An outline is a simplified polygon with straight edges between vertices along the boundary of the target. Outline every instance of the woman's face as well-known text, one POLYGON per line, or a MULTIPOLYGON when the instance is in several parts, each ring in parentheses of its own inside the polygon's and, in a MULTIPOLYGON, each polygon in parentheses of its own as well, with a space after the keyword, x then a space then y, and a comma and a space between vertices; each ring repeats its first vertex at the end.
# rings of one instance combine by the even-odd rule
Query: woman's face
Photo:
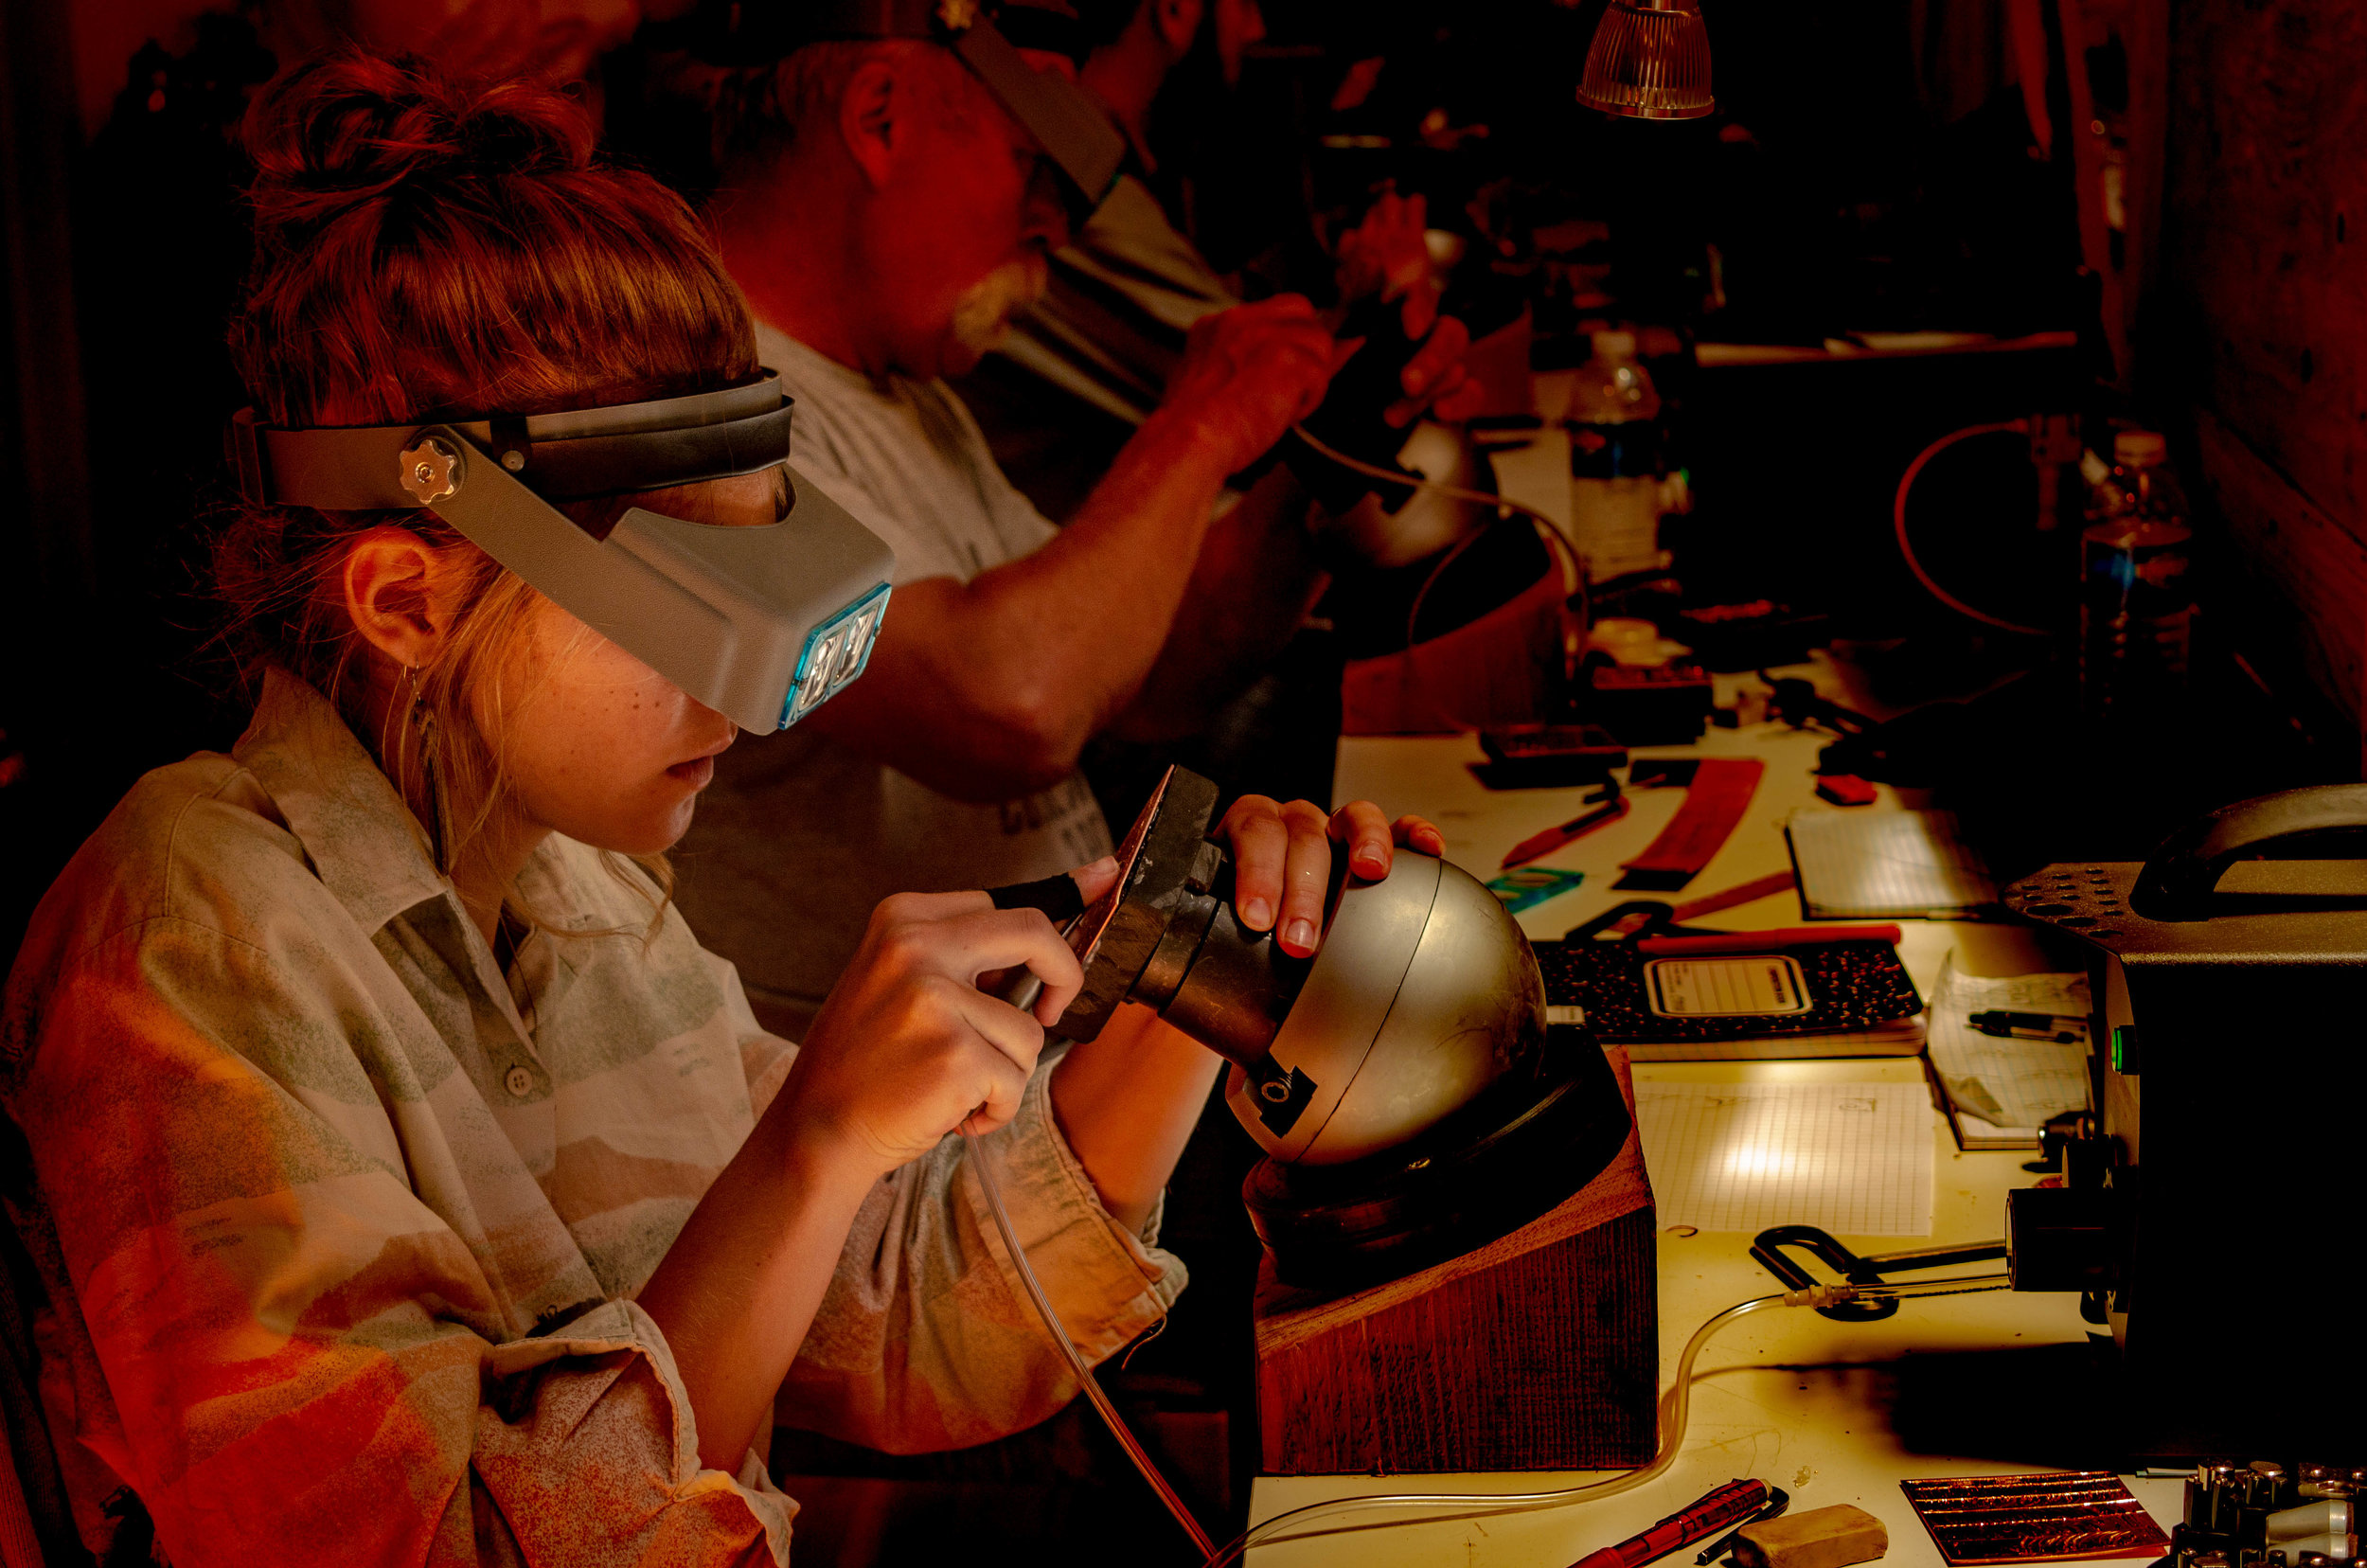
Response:
MULTIPOLYGON (((688 830, 698 795, 712 779, 716 757, 733 743, 738 726, 555 604, 538 597, 528 615, 516 668, 500 673, 508 712, 502 719, 482 711, 475 716, 483 733, 503 737, 503 769, 511 799, 529 823, 600 848, 632 854, 659 853, 688 830)), ((783 493, 779 470, 636 497, 636 504, 668 515, 717 525, 754 526, 776 521, 783 493)), ((479 687, 478 703, 491 703, 489 684, 479 687)))

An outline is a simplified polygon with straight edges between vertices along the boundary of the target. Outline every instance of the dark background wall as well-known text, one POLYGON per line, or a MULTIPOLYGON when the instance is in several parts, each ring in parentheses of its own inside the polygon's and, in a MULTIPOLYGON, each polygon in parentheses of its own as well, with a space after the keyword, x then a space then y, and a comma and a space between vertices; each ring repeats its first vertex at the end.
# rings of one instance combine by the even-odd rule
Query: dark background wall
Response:
POLYGON ((2355 727, 2367 721, 2367 8, 2305 0, 2184 0, 2172 9, 2162 276, 2150 303, 2142 385, 2171 413, 2192 418, 2194 466, 2259 588, 2261 633, 2297 663, 2355 727))
POLYGON ((0 0, 0 353, 6 360, 0 374, 0 965, 13 955, 27 889, 56 867, 50 786, 42 760, 62 704, 82 697, 79 677, 90 665, 98 563, 91 530, 79 340, 70 306, 72 263, 68 167, 83 137, 72 86, 66 9, 38 0, 0 0))

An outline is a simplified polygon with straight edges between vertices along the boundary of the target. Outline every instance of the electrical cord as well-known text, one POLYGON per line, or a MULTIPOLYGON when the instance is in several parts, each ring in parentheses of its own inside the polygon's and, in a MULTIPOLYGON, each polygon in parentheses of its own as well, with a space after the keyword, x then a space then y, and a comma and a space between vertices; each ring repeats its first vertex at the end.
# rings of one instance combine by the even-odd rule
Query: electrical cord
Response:
MULTIPOLYGON (((1591 618, 1585 561, 1559 524, 1539 508, 1509 498, 1362 461, 1332 448, 1308 431, 1303 423, 1292 426, 1293 433, 1319 455, 1352 472, 1454 500, 1522 514, 1554 540, 1570 569, 1564 576, 1565 602, 1575 598, 1581 635, 1591 618)), ((1477 729, 1485 725, 1468 723, 1447 704, 1439 702, 1415 654, 1419 614, 1432 591, 1447 570, 1487 533, 1479 527, 1450 547, 1424 579, 1409 608, 1406 634, 1406 658, 1418 688, 1436 713, 1459 728, 1477 729)), ((1565 633, 1564 659, 1572 652, 1565 633)))
POLYGON ((1896 490, 1894 506, 1895 537, 1903 561, 1922 587, 1949 608, 1969 618, 2006 632, 2043 638, 2053 634, 2046 630, 2011 621, 1974 607, 1947 591, 1931 576, 1914 552, 1908 530, 1907 507, 1911 490, 1926 466, 1942 452, 1963 440, 1984 435, 2012 434, 2029 437, 2032 423, 2027 419, 1970 425, 1947 434, 1925 447, 1909 464, 1896 490))
POLYGON ((1379 1508, 1457 1509, 1453 1514, 1431 1513, 1420 1519, 1378 1522, 1377 1527, 1547 1509, 1599 1500, 1647 1485, 1671 1468, 1682 1445, 1688 1424, 1694 1364, 1702 1347, 1718 1330, 1745 1315, 1776 1307, 1824 1307, 1842 1303, 2009 1289, 2006 1274, 1892 1285, 1829 1285, 1744 1301, 1711 1317, 1695 1331, 1681 1353, 1672 1383, 1658 1404, 1660 1441, 1654 1458, 1646 1466, 1612 1478, 1577 1487, 1525 1493, 1478 1494, 1433 1493, 1375 1494, 1309 1505, 1279 1514, 1242 1533, 1204 1563, 1202 1568, 1224 1568, 1240 1555, 1289 1528, 1295 1535, 1301 1527, 1344 1513, 1379 1508))
POLYGON ((1316 454, 1352 472, 1404 487, 1429 490, 1448 498, 1522 512, 1544 526, 1575 553, 1556 520, 1538 508, 1504 496, 1445 483, 1420 474, 1364 462, 1330 447, 1308 431, 1304 424, 1293 424, 1291 431, 1316 454))
POLYGON ((1213 1558, 1218 1549, 1116 1410, 1067 1332, 1034 1271, 1006 1209, 984 1145, 966 1117, 960 1128, 992 1218, 1039 1316, 1101 1417, 1130 1461, 1203 1557, 1213 1558))
POLYGON ((1224 1568, 1248 1550, 1275 1537, 1344 1513, 1379 1509, 1425 1509, 1423 1518, 1377 1522, 1374 1528, 1544 1509, 1599 1500, 1645 1486, 1671 1468, 1687 1434, 1694 1366, 1702 1347, 1719 1329, 1746 1315, 1780 1306, 1820 1308, 1853 1301, 1878 1301, 2010 1289, 2009 1275, 1995 1274, 1874 1285, 1833 1284, 1747 1300, 1712 1316, 1694 1332, 1680 1356, 1672 1383, 1657 1403, 1659 1444, 1650 1463, 1625 1474, 1577 1487, 1524 1493, 1381 1493, 1332 1500, 1288 1510, 1245 1531, 1218 1549, 1120 1416, 1084 1361, 1037 1277, 1008 1215, 985 1149, 966 1119, 961 1129, 993 1220, 1036 1310, 1112 1434, 1156 1494, 1203 1555, 1203 1568, 1224 1568))

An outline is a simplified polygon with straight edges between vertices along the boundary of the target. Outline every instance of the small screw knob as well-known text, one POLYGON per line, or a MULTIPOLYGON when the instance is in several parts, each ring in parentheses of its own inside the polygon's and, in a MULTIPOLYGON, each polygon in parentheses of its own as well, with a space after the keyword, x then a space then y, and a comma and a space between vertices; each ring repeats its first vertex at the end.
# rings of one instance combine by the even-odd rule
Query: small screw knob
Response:
POLYGON ((461 454, 441 438, 427 437, 400 454, 398 479, 401 489, 422 506, 456 494, 464 474, 461 454))

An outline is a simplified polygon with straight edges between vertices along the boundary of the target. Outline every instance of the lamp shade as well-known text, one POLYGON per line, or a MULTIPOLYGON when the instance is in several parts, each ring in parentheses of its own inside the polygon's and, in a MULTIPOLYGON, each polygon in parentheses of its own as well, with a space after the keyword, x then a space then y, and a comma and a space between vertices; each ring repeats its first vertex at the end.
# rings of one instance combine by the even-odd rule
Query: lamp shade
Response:
POLYGON ((1613 115, 1648 119, 1685 119, 1708 116, 1716 105, 1711 89, 1711 57, 1705 26, 1697 0, 1611 0, 1593 37, 1577 96, 1581 102, 1613 115))

